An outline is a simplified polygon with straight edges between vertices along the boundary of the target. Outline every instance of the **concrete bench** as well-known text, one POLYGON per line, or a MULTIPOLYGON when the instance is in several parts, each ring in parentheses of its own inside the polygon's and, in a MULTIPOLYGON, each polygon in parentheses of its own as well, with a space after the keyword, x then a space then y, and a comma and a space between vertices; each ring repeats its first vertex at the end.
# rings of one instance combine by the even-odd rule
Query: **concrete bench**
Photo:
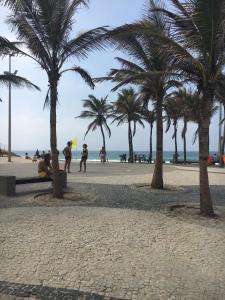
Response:
MULTIPOLYGON (((52 179, 36 177, 29 177, 17 178, 14 176, 0 176, 0 194, 6 196, 15 196, 16 192, 16 185, 26 184, 30 184, 46 182, 50 182, 53 180, 52 179)), ((63 188, 66 188, 67 186, 67 173, 63 171, 62 171, 60 175, 62 180, 63 188)))
POLYGON ((23 178, 16 179, 16 183, 17 185, 24 184, 37 183, 46 182, 50 182, 53 180, 49 178, 32 177, 25 177, 23 178))

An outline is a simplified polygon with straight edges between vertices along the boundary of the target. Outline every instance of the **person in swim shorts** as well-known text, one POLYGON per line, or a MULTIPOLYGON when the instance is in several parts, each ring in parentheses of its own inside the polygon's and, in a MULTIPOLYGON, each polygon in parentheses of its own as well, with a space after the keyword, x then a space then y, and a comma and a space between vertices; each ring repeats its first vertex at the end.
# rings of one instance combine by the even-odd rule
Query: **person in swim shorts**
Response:
POLYGON ((88 158, 88 153, 87 144, 83 144, 83 149, 81 153, 80 168, 79 172, 83 171, 82 170, 82 166, 84 163, 84 174, 86 171, 86 162, 88 158))
POLYGON ((63 152, 65 159, 65 163, 64 168, 65 172, 67 170, 69 174, 70 172, 70 167, 72 156, 72 147, 71 142, 68 142, 66 147, 64 148, 63 152))

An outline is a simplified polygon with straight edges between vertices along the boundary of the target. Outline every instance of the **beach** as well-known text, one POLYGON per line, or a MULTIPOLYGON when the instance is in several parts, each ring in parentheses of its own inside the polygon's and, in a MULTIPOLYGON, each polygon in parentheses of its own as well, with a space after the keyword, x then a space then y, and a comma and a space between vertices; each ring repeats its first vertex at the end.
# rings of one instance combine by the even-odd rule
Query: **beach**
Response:
MULTIPOLYGON (((52 199, 49 194, 51 187, 49 183, 18 185, 16 197, 0 197, 0 237, 1 241, 0 252, 1 261, 0 276, 0 299, 12 299, 16 297, 38 299, 131 299, 145 300, 156 299, 225 299, 225 262, 224 258, 225 240, 225 197, 225 169, 209 167, 209 175, 214 205, 219 216, 216 220, 199 217, 197 208, 199 204, 198 170, 197 166, 182 166, 164 165, 164 177, 166 188, 163 192, 149 189, 154 166, 145 164, 105 163, 92 162, 87 164, 87 173, 78 173, 78 163, 72 163, 71 172, 68 176, 68 188, 64 200, 52 199), (190 206, 190 214, 183 207, 176 211, 170 209, 178 204, 190 206)), ((22 158, 15 158, 10 165, 0 158, 0 175, 13 175, 19 177, 36 175, 38 165, 22 158)))

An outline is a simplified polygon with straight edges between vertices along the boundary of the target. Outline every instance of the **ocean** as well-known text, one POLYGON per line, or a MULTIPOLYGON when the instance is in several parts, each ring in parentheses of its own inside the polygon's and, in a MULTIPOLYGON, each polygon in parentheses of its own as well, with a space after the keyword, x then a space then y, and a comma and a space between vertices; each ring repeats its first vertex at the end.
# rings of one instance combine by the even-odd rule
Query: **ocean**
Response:
MULTIPOLYGON (((116 162, 120 161, 120 155, 125 154, 126 154, 128 159, 128 151, 107 151, 107 160, 111 162, 116 162)), ((198 161, 199 152, 197 151, 188 151, 187 154, 187 160, 194 161, 198 161)), ((100 160, 99 155, 99 151, 89 151, 89 153, 88 160, 93 161, 98 161, 100 160)), ((30 157, 33 157, 36 150, 25 150, 21 151, 14 151, 17 155, 24 156, 25 156, 25 152, 26 154, 27 152, 30 157)), ((164 151, 164 160, 167 161, 172 160, 174 152, 172 151, 164 151)), ((73 160, 79 160, 80 158, 80 152, 79 150, 77 151, 73 151, 73 160)), ((149 152, 145 151, 134 151, 135 154, 140 155, 145 155, 148 159, 149 152)), ((59 158, 60 160, 64 160, 64 157, 62 151, 60 151, 59 158)), ((183 160, 183 153, 181 150, 179 153, 179 160, 183 160)), ((153 160, 155 160, 155 151, 153 151, 153 160)), ((214 153, 213 151, 212 154, 214 153)))

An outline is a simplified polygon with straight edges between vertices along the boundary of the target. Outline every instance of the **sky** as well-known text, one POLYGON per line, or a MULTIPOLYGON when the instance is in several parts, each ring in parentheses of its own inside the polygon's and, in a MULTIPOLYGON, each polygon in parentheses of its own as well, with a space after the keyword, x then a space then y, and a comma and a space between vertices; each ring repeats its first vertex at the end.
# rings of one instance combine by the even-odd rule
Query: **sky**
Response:
MULTIPOLYGON (((48 85, 47 76, 34 61, 25 57, 12 57, 12 72, 18 69, 18 75, 25 77, 37 85, 41 88, 41 92, 30 90, 13 88, 12 93, 12 150, 32 150, 34 149, 45 150, 50 148, 50 136, 49 113, 48 109, 43 110, 43 105, 48 85)), ((87 99, 88 95, 92 94, 99 98, 108 95, 108 101, 115 101, 117 98, 117 93, 110 92, 113 86, 110 82, 97 84, 95 89, 91 90, 77 74, 67 73, 61 78, 59 88, 59 104, 57 110, 57 128, 58 150, 63 149, 67 141, 75 137, 78 139, 78 149, 80 149, 84 141, 84 135, 90 120, 84 120, 73 118, 79 115, 82 110, 82 99, 87 99)), ((113 27, 132 22, 141 18, 147 0, 90 0, 89 9, 85 8, 81 8, 75 17, 76 20, 71 37, 75 36, 80 32, 100 26, 108 26, 113 27)), ((70 65, 78 65, 85 69, 90 73, 92 77, 98 77, 105 76, 111 68, 118 67, 114 57, 119 56, 126 58, 126 54, 109 49, 106 51, 91 53, 88 58, 82 61, 73 60, 70 65)), ((3 101, 0 105, 0 146, 7 148, 8 132, 8 86, 0 86, 0 97, 3 101)), ((106 141, 108 150, 128 150, 127 123, 121 126, 111 125, 112 137, 106 141)), ((136 135, 134 138, 134 151, 149 150, 149 128, 147 124, 145 128, 138 127, 136 135)), ((0 31, 0 35, 6 37, 10 40, 16 40, 16 36, 4 22, 8 13, 6 8, 0 7, 0 18, 1 22, 0 31)), ((98 150, 102 145, 102 139, 100 130, 89 133, 85 139, 85 143, 89 145, 89 150, 98 150)), ((218 115, 216 115, 212 121, 210 132, 210 149, 214 151, 218 148, 218 115)), ((193 135, 196 129, 196 125, 189 123, 187 137, 188 150, 193 151, 198 150, 198 142, 192 146, 193 135)), ((172 139, 172 129, 164 137, 164 149, 171 152, 174 148, 174 142, 172 139)), ((8 58, 0 59, 0 74, 8 70, 8 58)), ((183 146, 181 136, 182 124, 180 122, 178 132, 178 149, 182 152, 183 146)), ((155 129, 154 127, 153 140, 153 148, 155 151, 155 129)))

